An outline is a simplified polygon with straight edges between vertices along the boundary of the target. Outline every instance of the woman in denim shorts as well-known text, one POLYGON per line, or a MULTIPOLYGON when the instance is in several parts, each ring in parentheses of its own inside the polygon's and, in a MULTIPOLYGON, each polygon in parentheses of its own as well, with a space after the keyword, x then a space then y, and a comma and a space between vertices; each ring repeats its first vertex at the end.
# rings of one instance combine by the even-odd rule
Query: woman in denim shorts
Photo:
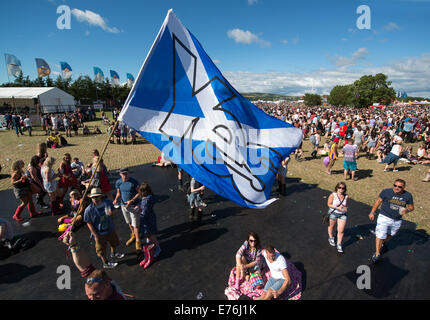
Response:
POLYGON ((345 182, 340 182, 335 186, 335 191, 329 196, 328 200, 328 204, 330 216, 328 229, 329 241, 330 245, 336 246, 339 253, 343 253, 342 245, 342 241, 346 224, 347 218, 347 204, 348 196, 346 193, 347 188, 345 182), (333 234, 334 227, 337 221, 337 245, 336 245, 333 234))

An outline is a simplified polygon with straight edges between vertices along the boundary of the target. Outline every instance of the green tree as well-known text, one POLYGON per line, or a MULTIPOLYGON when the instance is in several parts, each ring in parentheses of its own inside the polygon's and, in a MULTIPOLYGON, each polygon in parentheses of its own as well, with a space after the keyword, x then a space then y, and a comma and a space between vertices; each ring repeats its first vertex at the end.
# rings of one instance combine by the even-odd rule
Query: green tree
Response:
POLYGON ((391 102, 395 97, 395 91, 391 86, 390 88, 391 82, 387 80, 387 75, 380 73, 374 76, 370 75, 366 75, 362 77, 358 80, 353 83, 352 88, 353 94, 352 105, 357 107, 364 108, 368 107, 374 103, 378 103, 387 104, 391 102))
POLYGON ((304 104, 307 106, 320 106, 322 103, 322 99, 320 95, 316 94, 310 94, 306 93, 304 97, 304 104))
POLYGON ((354 97, 353 92, 353 88, 349 85, 337 85, 339 86, 335 86, 331 91, 330 94, 327 99, 328 103, 335 106, 345 106, 349 105, 354 97))

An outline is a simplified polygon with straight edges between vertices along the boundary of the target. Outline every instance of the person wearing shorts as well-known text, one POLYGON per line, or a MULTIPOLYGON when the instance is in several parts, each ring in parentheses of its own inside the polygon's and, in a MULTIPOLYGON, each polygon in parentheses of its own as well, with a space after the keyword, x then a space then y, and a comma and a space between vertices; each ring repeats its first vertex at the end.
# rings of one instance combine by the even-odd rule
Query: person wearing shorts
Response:
POLYGON ((129 173, 128 168, 122 168, 119 172, 121 178, 116 181, 115 188, 117 189, 117 193, 113 203, 117 205, 120 200, 121 208, 126 223, 128 224, 131 231, 131 235, 129 240, 126 243, 127 247, 131 244, 136 241, 136 250, 140 252, 142 248, 139 236, 140 212, 141 211, 134 209, 138 202, 138 189, 139 185, 138 181, 133 178, 129 177, 129 173))
POLYGON ((347 220, 347 205, 348 195, 346 194, 347 188, 345 182, 340 182, 336 184, 335 191, 328 198, 327 204, 329 208, 329 223, 328 232, 329 238, 328 240, 331 246, 336 246, 338 252, 343 254, 342 242, 345 228, 347 220), (333 233, 336 222, 337 222, 337 245, 335 239, 333 233))
POLYGON ((84 216, 84 222, 86 222, 89 229, 95 240, 96 253, 101 258, 104 268, 115 268, 119 263, 108 261, 106 254, 106 249, 108 242, 111 248, 111 258, 116 258, 120 259, 124 257, 124 254, 116 252, 116 249, 120 243, 117 235, 115 231, 113 222, 111 217, 113 206, 111 201, 107 199, 103 200, 102 199, 103 194, 99 188, 93 188, 89 196, 93 202, 85 209, 84 216))
POLYGON ((349 171, 351 173, 351 177, 354 181, 358 179, 355 175, 356 169, 357 171, 357 166, 356 161, 358 153, 358 149, 357 146, 353 145, 353 140, 349 137, 347 145, 344 146, 342 152, 343 150, 344 158, 344 176, 345 180, 349 180, 347 176, 349 171))
POLYGON ((401 179, 395 179, 392 189, 385 189, 381 192, 372 209, 369 215, 369 219, 373 221, 375 217, 375 213, 379 206, 381 206, 380 212, 377 221, 377 225, 375 230, 376 240, 376 251, 372 257, 373 263, 376 263, 380 258, 381 254, 381 250, 387 250, 385 243, 393 236, 395 235, 401 226, 403 216, 409 212, 414 210, 413 195, 405 190, 406 182, 401 179))
POLYGON ((288 272, 286 259, 278 252, 275 249, 272 245, 267 245, 263 251, 262 249, 262 254, 265 259, 266 263, 270 270, 271 276, 266 283, 264 288, 263 293, 257 300, 269 300, 278 298, 291 284, 291 280, 288 272))

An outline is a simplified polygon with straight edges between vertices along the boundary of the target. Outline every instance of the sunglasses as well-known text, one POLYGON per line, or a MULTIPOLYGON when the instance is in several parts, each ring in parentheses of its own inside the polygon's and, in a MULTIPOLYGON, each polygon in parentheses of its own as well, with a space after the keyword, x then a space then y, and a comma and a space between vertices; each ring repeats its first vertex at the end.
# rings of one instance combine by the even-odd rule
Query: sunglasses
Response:
POLYGON ((257 241, 255 240, 249 240, 250 243, 255 243, 257 241))
POLYGON ((404 187, 405 186, 401 186, 394 184, 393 186, 396 188, 403 189, 404 187))
POLYGON ((338 187, 338 189, 345 190, 345 187, 338 187))
POLYGON ((86 284, 90 284, 90 285, 95 283, 99 283, 103 282, 103 279, 101 278, 89 278, 86 280, 86 284))

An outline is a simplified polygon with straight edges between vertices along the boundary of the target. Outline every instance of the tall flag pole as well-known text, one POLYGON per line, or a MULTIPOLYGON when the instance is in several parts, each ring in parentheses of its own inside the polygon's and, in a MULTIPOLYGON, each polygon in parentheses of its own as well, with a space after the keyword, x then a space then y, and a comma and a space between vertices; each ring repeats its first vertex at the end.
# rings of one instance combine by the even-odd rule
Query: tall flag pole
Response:
POLYGON ((36 60, 35 58, 38 75, 38 77, 42 78, 46 76, 49 76, 51 72, 50 66, 48 64, 44 59, 36 58, 36 60))
POLYGON ((179 166, 199 182, 220 195, 244 207, 264 208, 277 199, 270 199, 271 189, 282 161, 293 152, 302 142, 302 131, 285 122, 268 115, 238 93, 221 73, 195 37, 179 20, 170 9, 158 35, 152 46, 121 112, 118 119, 136 130, 179 166))

